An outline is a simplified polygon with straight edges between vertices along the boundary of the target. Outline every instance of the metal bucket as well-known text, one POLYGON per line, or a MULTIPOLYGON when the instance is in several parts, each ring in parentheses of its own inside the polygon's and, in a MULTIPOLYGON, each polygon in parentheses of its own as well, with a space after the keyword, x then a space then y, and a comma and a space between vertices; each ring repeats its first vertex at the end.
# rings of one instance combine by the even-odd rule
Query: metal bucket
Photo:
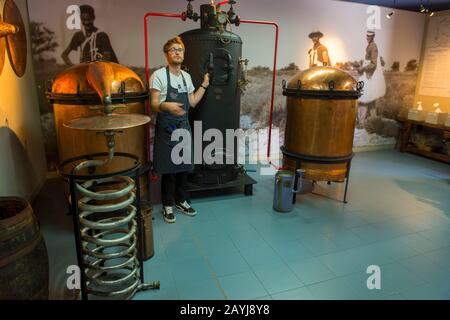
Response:
POLYGON ((293 207, 293 189, 295 176, 293 172, 287 171, 278 171, 275 176, 275 185, 274 192, 273 209, 280 212, 288 212, 292 211, 293 207))

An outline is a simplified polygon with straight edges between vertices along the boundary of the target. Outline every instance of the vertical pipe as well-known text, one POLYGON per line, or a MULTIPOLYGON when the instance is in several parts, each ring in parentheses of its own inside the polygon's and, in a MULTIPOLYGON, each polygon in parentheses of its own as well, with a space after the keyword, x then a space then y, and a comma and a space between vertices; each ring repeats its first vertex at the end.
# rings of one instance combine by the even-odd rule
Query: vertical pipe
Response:
POLYGON ((273 113, 274 105, 275 91, 277 63, 279 35, 279 25, 275 22, 268 21, 250 20, 241 20, 241 23, 256 24, 271 25, 275 27, 275 46, 274 53, 273 74, 272 87, 271 98, 271 102, 269 120, 269 129, 267 157, 271 165, 270 155, 271 147, 271 137, 273 121, 273 113))
POLYGON ((149 66, 149 60, 148 39, 148 19, 150 16, 159 17, 174 18, 178 18, 182 19, 182 14, 161 13, 155 12, 149 12, 145 14, 144 19, 144 32, 145 40, 144 38, 145 48, 145 62, 146 74, 146 78, 147 84, 149 81, 149 70, 148 72, 149 66))
MULTIPOLYGON (((159 17, 174 18, 178 18, 182 19, 182 14, 159 13, 157 12, 147 12, 144 17, 144 28, 145 62, 145 71, 146 81, 148 85, 150 79, 149 72, 149 50, 148 46, 149 42, 148 35, 149 35, 148 30, 148 18, 151 16, 159 17)), ((146 134, 148 135, 147 152, 147 161, 150 161, 151 157, 151 142, 150 127, 150 123, 146 134)), ((149 115, 151 111, 151 104, 148 100, 146 103, 146 111, 149 115)), ((153 177, 148 179, 154 180, 153 177)))

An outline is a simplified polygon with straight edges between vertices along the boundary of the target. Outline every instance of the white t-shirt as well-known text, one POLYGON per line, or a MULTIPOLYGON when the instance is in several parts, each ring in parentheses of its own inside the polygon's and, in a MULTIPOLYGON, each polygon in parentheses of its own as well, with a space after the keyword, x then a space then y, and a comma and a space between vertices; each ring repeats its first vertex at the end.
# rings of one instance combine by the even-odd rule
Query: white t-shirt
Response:
MULTIPOLYGON (((160 103, 165 101, 167 96, 167 85, 168 85, 166 68, 165 67, 155 71, 152 75, 150 81, 150 88, 160 91, 160 103)), ((191 77, 187 72, 181 71, 184 78, 186 82, 186 87, 184 84, 182 75, 176 76, 169 72, 170 76, 171 86, 175 89, 177 89, 179 93, 183 93, 187 92, 189 94, 193 93, 195 90, 191 77)))

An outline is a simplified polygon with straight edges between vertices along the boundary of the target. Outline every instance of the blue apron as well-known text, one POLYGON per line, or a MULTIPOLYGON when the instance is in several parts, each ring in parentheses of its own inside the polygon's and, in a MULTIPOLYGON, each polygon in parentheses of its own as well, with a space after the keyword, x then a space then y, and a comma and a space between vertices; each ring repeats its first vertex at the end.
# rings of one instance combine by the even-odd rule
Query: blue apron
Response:
POLYGON ((175 102, 183 104, 183 109, 187 112, 182 116, 175 116, 166 111, 162 111, 158 113, 155 131, 154 170, 160 174, 170 174, 182 172, 191 171, 194 169, 193 160, 192 140, 190 142, 191 148, 183 150, 190 152, 190 163, 186 164, 182 163, 178 165, 173 163, 171 157, 172 150, 180 141, 171 141, 172 132, 178 129, 187 129, 191 134, 192 139, 192 133, 188 118, 190 105, 188 95, 186 81, 182 73, 183 85, 185 86, 186 92, 181 92, 177 89, 172 88, 170 78, 169 67, 166 68, 167 78, 167 96, 165 102, 175 102))

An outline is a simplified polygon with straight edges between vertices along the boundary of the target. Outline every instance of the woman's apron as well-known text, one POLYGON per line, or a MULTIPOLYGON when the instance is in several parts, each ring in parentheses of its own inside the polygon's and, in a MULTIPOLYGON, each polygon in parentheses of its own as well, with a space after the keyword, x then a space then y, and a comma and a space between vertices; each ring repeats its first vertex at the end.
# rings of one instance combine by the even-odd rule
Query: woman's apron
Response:
MULTIPOLYGON (((165 102, 175 102, 183 104, 182 106, 186 113, 182 116, 175 116, 166 111, 162 111, 158 113, 155 131, 155 146, 153 163, 154 161, 154 170, 160 174, 171 174, 181 172, 191 171, 194 169, 193 160, 192 140, 189 140, 190 147, 182 150, 185 151, 190 152, 189 163, 174 164, 171 158, 172 150, 181 141, 171 141, 171 137, 173 132, 178 129, 184 129, 189 131, 190 135, 189 139, 192 139, 192 134, 188 118, 190 105, 188 96, 186 80, 182 74, 183 84, 185 87, 185 92, 181 92, 171 86, 169 67, 166 68, 167 78, 167 96, 165 102)), ((182 157, 183 153, 176 155, 182 157)))

